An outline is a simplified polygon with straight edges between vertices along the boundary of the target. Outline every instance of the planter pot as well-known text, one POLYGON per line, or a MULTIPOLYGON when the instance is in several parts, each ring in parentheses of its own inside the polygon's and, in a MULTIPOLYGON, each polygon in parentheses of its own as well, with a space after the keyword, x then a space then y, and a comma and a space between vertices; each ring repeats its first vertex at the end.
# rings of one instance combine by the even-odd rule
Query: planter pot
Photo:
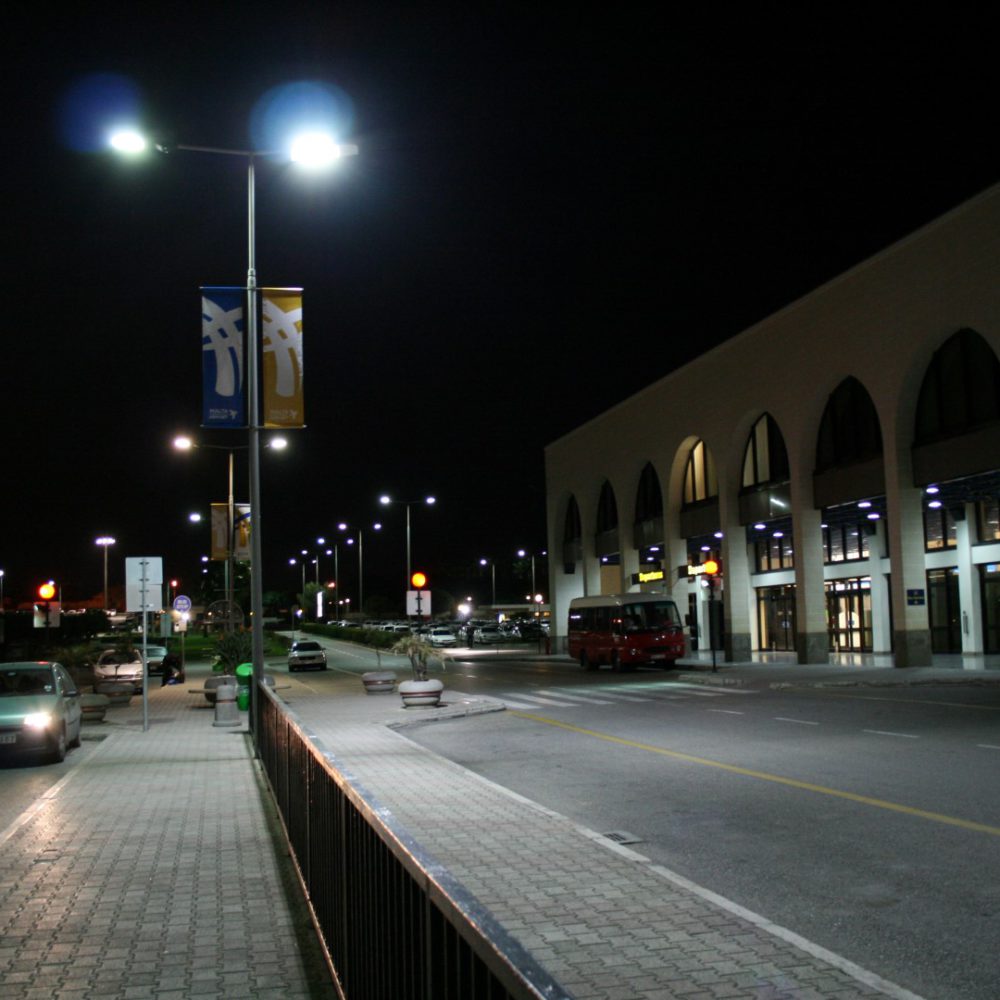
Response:
POLYGON ((81 705, 82 719, 83 723, 103 722, 110 704, 109 696, 99 693, 81 694, 81 705))
POLYGON ((236 682, 234 675, 226 674, 216 674, 206 679, 204 686, 204 693, 207 700, 210 705, 215 705, 216 701, 216 690, 220 684, 235 684, 236 682))
POLYGON ((387 671, 370 671, 362 674, 362 681, 367 694, 386 693, 390 693, 396 689, 397 678, 395 672, 387 671))
POLYGON ((413 680, 403 682, 399 684, 399 692, 405 707, 433 707, 439 704, 444 685, 439 679, 421 681, 413 680))
POLYGON ((100 682, 94 687, 97 694, 105 696, 111 706, 126 706, 129 704, 134 692, 131 684, 107 681, 100 682))

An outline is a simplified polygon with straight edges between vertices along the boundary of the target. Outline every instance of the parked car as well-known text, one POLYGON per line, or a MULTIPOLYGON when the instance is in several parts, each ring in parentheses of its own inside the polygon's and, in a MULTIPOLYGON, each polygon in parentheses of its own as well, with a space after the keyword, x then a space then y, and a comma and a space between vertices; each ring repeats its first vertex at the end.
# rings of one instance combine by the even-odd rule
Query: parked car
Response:
POLYGON ((452 630, 443 626, 436 626, 429 630, 428 638, 431 644, 436 647, 455 646, 457 643, 456 637, 452 630))
POLYGON ((167 648, 162 645, 146 645, 147 666, 149 674, 162 674, 163 668, 163 661, 167 654, 167 648))
POLYGON ((116 681, 124 683, 130 683, 136 693, 142 691, 144 669, 141 654, 138 650, 132 649, 127 650, 111 649, 101 653, 94 667, 94 671, 97 681, 116 681))
POLYGON ((327 660, 325 651, 317 641, 311 640, 300 640, 292 643, 288 656, 288 669, 290 673, 302 669, 314 669, 327 670, 327 660))
POLYGON ((55 762, 63 761, 68 747, 80 746, 82 713, 79 692, 68 672, 59 663, 41 661, 0 663, 0 753, 7 755, 31 754, 55 762))
POLYGON ((504 642, 506 638, 498 626, 494 625, 480 626, 475 630, 473 639, 474 643, 485 644, 496 644, 504 642))

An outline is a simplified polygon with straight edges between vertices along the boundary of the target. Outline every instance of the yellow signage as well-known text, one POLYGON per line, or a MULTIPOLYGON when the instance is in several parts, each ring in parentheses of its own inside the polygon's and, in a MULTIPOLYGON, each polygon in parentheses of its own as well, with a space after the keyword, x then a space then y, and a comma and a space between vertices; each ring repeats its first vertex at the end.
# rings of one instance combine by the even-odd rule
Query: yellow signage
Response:
POLYGON ((652 570, 654 571, 640 572, 637 574, 639 583, 645 583, 649 582, 660 581, 664 579, 666 574, 661 570, 652 570))

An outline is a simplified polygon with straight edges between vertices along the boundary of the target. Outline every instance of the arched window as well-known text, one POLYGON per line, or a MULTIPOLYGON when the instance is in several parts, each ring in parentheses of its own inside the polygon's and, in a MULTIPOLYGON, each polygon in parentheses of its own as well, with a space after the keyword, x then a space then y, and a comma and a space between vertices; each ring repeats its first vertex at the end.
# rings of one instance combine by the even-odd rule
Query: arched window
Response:
POLYGON ((662 517, 663 511, 663 502, 659 479, 651 463, 647 463, 641 474, 636 497, 635 514, 635 523, 641 523, 662 517))
POLYGON ((715 497, 719 494, 714 462, 709 451, 701 439, 691 448, 685 472, 683 501, 684 505, 692 505, 715 497))
POLYGON ((817 447, 816 471, 820 472, 876 458, 882 454, 882 438, 877 412, 868 392, 856 378, 848 377, 842 381, 829 398, 821 422, 817 447))
POLYGON ((922 383, 916 414, 915 440, 918 445, 955 436, 1000 419, 1000 362, 988 343, 972 329, 963 329, 949 338, 933 356, 922 383))
POLYGON ((617 506, 613 490, 609 482, 605 481, 602 487, 599 502, 597 516, 597 529, 598 533, 615 530, 618 526, 618 519, 617 506))
POLYGON ((582 523, 578 506, 575 497, 571 497, 567 507, 564 524, 563 539, 563 568, 565 573, 570 574, 575 572, 576 563, 582 559, 582 523))
POLYGON ((787 482, 789 478, 789 463, 783 437, 775 421, 766 413, 757 420, 751 431, 744 456, 741 486, 745 489, 751 489, 759 486, 787 482))

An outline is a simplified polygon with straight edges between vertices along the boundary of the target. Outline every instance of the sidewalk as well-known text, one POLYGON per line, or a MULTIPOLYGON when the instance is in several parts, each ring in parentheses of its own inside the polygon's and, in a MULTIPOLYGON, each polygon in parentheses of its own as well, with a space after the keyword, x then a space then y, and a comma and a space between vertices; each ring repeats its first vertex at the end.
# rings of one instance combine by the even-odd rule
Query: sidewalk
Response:
MULTIPOLYGON (((109 712, 109 722, 84 728, 84 750, 59 782, 0 835, 0 994, 7 1000, 246 998, 327 998, 335 995, 268 797, 251 756, 243 728, 213 727, 214 709, 188 689, 199 686, 208 669, 190 668, 186 685, 150 689, 149 731, 143 732, 141 699, 109 712)), ((442 863, 577 1000, 663 1000, 674 997, 734 998, 909 997, 913 995, 717 898, 636 853, 420 748, 399 730, 414 722, 503 710, 499 702, 446 691, 444 708, 406 711, 395 695, 366 695, 356 674, 337 678, 334 698, 305 697, 309 674, 280 678, 282 696, 346 769, 442 863)), ((711 666, 701 658, 685 661, 684 680, 749 685, 937 682, 943 680, 1000 683, 995 666, 972 672, 948 666, 902 671, 873 665, 808 667, 782 662, 711 666)), ((463 658, 497 654, 455 650, 463 658)))
POLYGON ((308 918, 273 808, 256 770, 244 730, 213 727, 214 711, 204 699, 188 693, 208 672, 189 668, 187 685, 150 688, 148 731, 142 732, 142 697, 134 697, 128 708, 111 708, 104 724, 85 724, 83 749, 72 751, 66 775, 0 836, 0 995, 6 1000, 88 1000, 92 998, 180 1000, 191 998, 333 998, 334 990, 308 918))

